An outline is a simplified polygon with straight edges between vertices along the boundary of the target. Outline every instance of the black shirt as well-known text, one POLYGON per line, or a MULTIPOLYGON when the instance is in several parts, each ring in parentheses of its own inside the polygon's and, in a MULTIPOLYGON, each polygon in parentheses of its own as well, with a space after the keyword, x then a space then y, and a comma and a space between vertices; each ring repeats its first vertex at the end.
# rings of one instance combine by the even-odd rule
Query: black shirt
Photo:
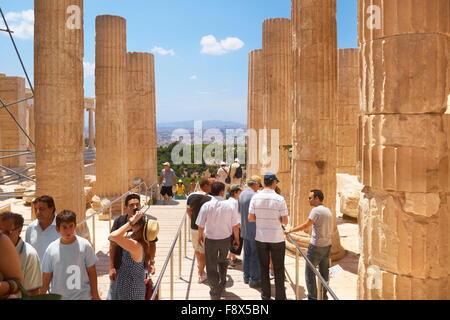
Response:
POLYGON ((197 194, 193 194, 188 197, 187 204, 191 209, 192 218, 191 219, 191 229, 196 230, 198 230, 198 227, 195 222, 196 222, 199 213, 202 206, 206 203, 212 199, 211 196, 207 195, 197 194))

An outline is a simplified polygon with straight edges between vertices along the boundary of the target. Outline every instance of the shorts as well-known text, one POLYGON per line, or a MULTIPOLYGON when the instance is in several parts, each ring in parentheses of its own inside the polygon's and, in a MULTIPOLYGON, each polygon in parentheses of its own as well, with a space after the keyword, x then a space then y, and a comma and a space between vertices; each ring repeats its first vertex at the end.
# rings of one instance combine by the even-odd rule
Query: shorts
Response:
POLYGON ((169 197, 173 197, 173 195, 172 186, 162 186, 161 193, 162 196, 168 195, 169 197))
POLYGON ((201 247, 198 243, 199 235, 199 234, 198 230, 191 229, 191 239, 194 250, 202 254, 205 254, 204 241, 203 244, 201 247))

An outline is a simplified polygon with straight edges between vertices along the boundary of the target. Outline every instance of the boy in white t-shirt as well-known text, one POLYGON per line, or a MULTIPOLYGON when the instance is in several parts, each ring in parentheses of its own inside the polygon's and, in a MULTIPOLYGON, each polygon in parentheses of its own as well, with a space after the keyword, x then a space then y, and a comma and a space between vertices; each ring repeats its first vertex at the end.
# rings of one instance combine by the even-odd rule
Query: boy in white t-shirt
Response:
POLYGON ((69 211, 63 211, 56 216, 56 231, 61 234, 61 238, 51 243, 45 252, 42 264, 43 278, 43 285, 40 291, 41 294, 45 294, 51 285, 50 292, 56 294, 60 294, 63 300, 101 300, 98 294, 96 264, 98 260, 89 242, 85 239, 75 235, 76 223, 76 213, 69 211))

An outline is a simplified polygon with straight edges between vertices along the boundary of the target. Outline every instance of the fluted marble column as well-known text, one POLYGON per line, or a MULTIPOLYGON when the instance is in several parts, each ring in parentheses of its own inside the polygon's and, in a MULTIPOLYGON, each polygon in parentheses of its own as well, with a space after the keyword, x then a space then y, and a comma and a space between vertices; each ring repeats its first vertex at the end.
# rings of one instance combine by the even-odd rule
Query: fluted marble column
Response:
MULTIPOLYGON (((96 129, 96 183, 95 188, 96 194, 102 198, 114 199, 128 190, 127 134, 126 91, 126 19, 117 16, 104 15, 96 17, 96 115, 95 119, 96 129)), ((120 204, 113 209, 117 213, 120 209, 120 204)))
MULTIPOLYGON (((58 211, 66 209, 74 211, 77 215, 77 221, 84 219, 86 206, 84 196, 83 136, 84 112, 83 67, 84 45, 83 0, 35 0, 35 20, 34 45, 35 61, 34 65, 35 75, 35 124, 36 146, 36 195, 51 195, 55 200, 58 211), (68 28, 68 20, 71 16, 67 12, 69 6, 76 6, 75 17, 80 23, 76 28, 68 28)), ((77 233, 84 237, 89 238, 89 231, 85 225, 77 229, 77 233)))
POLYGON ((92 108, 88 110, 89 114, 89 137, 88 148, 90 149, 94 149, 95 147, 95 128, 94 130, 95 122, 94 116, 95 112, 95 109, 92 108))
POLYGON ((340 49, 338 52, 338 93, 337 116, 337 173, 348 174, 356 176, 359 171, 358 152, 359 117, 361 113, 359 103, 360 82, 359 75, 359 49, 340 49))
POLYGON ((140 178, 144 180, 148 186, 156 182, 156 170, 157 166, 156 159, 156 137, 154 133, 156 121, 155 106, 156 101, 155 92, 154 56, 149 53, 127 53, 127 101, 126 105, 128 128, 128 182, 130 185, 134 178, 140 178))
POLYGON ((364 134, 362 138, 363 180, 365 197, 362 202, 359 220, 360 226, 361 258, 359 266, 358 299, 450 299, 450 207, 449 165, 450 127, 449 114, 444 116, 450 84, 450 69, 449 65, 450 49, 449 28, 450 2, 446 0, 415 1, 411 0, 359 0, 359 38, 361 50, 362 104, 365 115, 363 120, 364 134))
MULTIPOLYGON (((292 18, 295 48, 294 46, 294 90, 295 94, 294 103, 293 152, 293 161, 292 184, 293 195, 291 204, 292 224, 296 225, 305 221, 308 217, 311 210, 308 200, 308 195, 311 189, 319 189, 323 191, 325 198, 324 204, 335 214, 336 210, 336 124, 337 92, 337 44, 336 21, 336 0, 292 0, 292 18)), ((333 234, 331 258, 336 261, 345 255, 345 250, 341 247, 339 235, 336 224, 336 218, 333 214, 334 230, 333 234)), ((298 236, 297 240, 303 245, 309 244, 309 236, 298 236)))
POLYGON ((254 175, 260 175, 261 163, 258 156, 259 148, 259 134, 261 129, 263 129, 263 100, 265 91, 264 60, 263 50, 259 49, 260 50, 254 50, 249 53, 249 69, 248 98, 247 121, 247 127, 249 131, 248 142, 247 171, 247 177, 249 178, 254 175))
POLYGON ((266 170, 271 172, 277 174, 280 181, 279 185, 281 192, 289 206, 291 179, 291 167, 289 155, 289 149, 292 144, 292 118, 293 114, 292 93, 292 44, 291 21, 285 18, 275 18, 264 21, 263 28, 263 51, 265 71, 265 85, 267 97, 267 102, 265 114, 265 126, 268 130, 268 149, 273 162, 276 156, 279 164, 278 171, 274 172, 273 167, 266 170), (275 149, 271 144, 271 130, 279 130, 279 148, 275 149))

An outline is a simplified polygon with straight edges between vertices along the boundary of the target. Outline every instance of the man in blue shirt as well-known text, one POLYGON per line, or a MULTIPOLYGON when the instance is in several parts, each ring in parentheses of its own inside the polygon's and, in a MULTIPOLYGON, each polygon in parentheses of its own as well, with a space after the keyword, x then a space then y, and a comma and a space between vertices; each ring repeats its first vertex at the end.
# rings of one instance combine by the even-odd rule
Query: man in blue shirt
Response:
POLYGON ((47 247, 54 241, 60 238, 60 236, 56 230, 56 224, 55 215, 56 209, 54 199, 49 196, 42 196, 37 198, 32 202, 35 209, 37 219, 30 224, 26 230, 25 241, 33 246, 36 250, 39 256, 40 261, 42 261, 47 247))
POLYGON ((251 199, 261 187, 261 180, 258 176, 254 176, 246 182, 248 187, 243 191, 239 197, 238 203, 239 207, 239 211, 241 214, 241 236, 244 240, 244 251, 243 272, 244 282, 253 288, 257 288, 261 286, 260 279, 260 270, 255 238, 256 234, 256 222, 248 222, 249 207, 251 199))

